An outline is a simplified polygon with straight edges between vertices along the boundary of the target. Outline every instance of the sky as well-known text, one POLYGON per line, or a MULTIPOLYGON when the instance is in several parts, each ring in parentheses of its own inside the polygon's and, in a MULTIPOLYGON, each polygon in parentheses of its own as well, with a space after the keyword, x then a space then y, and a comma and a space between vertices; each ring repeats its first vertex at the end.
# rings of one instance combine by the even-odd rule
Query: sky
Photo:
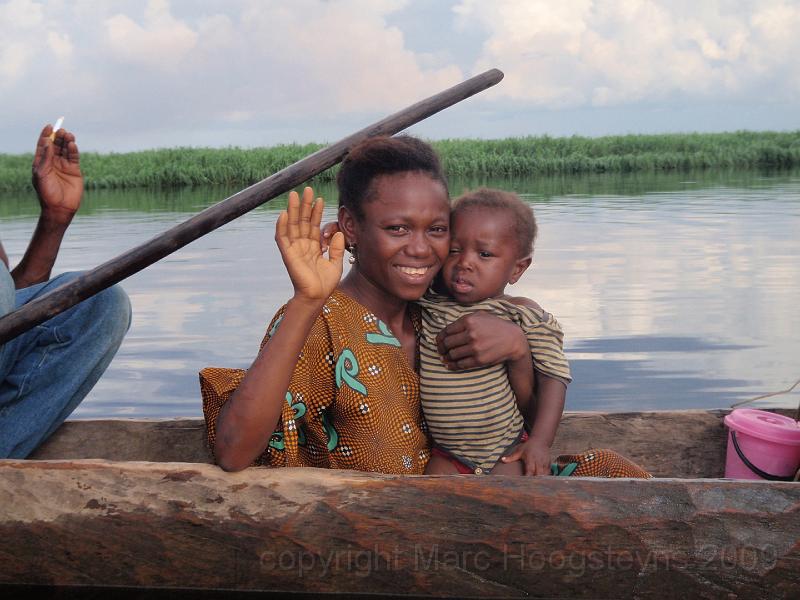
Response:
POLYGON ((501 68, 506 78, 497 86, 415 126, 411 132, 429 139, 542 135, 561 136, 667 132, 800 129, 800 0, 346 0, 0 0, 0 153, 30 152, 41 126, 64 115, 64 126, 76 133, 82 151, 117 152, 175 146, 248 147, 297 142, 333 142, 389 114, 489 68, 501 68))

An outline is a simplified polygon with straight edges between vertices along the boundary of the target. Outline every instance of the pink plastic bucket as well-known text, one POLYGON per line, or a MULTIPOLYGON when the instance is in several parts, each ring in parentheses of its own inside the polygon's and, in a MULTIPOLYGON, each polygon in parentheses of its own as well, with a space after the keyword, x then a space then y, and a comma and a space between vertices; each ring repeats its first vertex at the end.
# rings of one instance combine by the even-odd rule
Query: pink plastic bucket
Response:
POLYGON ((725 474, 725 478, 746 479, 791 480, 800 466, 800 424, 793 419, 782 415, 754 409, 736 409, 723 419, 729 430, 725 474))

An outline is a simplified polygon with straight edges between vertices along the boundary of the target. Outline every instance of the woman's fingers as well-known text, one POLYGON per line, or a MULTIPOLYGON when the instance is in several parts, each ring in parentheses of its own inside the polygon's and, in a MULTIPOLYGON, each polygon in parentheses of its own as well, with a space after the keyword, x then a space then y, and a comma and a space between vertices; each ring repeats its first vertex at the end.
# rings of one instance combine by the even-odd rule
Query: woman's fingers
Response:
POLYGON ((314 241, 318 243, 320 242, 320 227, 324 206, 324 202, 322 198, 317 198, 315 203, 313 205, 310 224, 310 238, 314 241))
POLYGON ((517 325, 485 311, 477 311, 460 318, 443 329, 437 337, 437 349, 451 368, 455 366, 460 369, 492 365, 518 358, 528 351, 527 341, 523 332, 517 325))
POLYGON ((455 359, 462 358, 468 354, 453 355, 451 352, 457 349, 463 349, 468 348, 471 341, 471 337, 469 332, 465 330, 456 331, 449 334, 446 327, 437 337, 437 346, 440 354, 455 359))
POLYGON ((451 360, 447 358, 444 358, 444 362, 446 367, 450 370, 466 370, 476 368, 480 366, 479 362, 472 356, 468 356, 468 357, 456 360, 451 360))
POLYGON ((444 353, 445 357, 451 361, 460 361, 474 355, 476 351, 472 345, 467 345, 466 342, 461 344, 454 341, 456 336, 453 336, 445 342, 450 348, 444 353))
POLYGON ((288 232, 288 216, 287 211, 282 211, 279 216, 276 225, 275 240, 282 252, 290 243, 288 232))
MULTIPOLYGON (((282 252, 288 251, 291 247, 293 253, 299 252, 304 254, 311 248, 318 249, 321 240, 320 225, 324 208, 324 202, 321 197, 314 201, 312 188, 307 187, 304 191, 302 200, 294 190, 288 194, 287 210, 281 212, 276 223, 275 239, 282 252)), ((341 262, 344 252, 344 235, 340 233, 330 240, 329 257, 330 262, 341 262)), ((318 250, 308 255, 309 259, 314 260, 313 255, 322 256, 318 250)))
POLYGON ((288 222, 288 238, 293 241, 300 237, 300 202, 298 194, 293 190, 289 195, 287 208, 288 222))
POLYGON ((312 188, 306 187, 303 191, 302 199, 295 190, 289 193, 287 205, 287 230, 286 234, 292 242, 302 240, 311 240, 319 244, 320 236, 319 228, 325 203, 319 198, 315 201, 312 188))
POLYGON ((343 259, 345 248, 345 243, 344 234, 341 232, 336 232, 333 236, 330 242, 329 257, 330 262, 338 264, 341 266, 343 259))
POLYGON ((303 191, 302 199, 300 207, 299 226, 299 234, 301 238, 306 239, 310 238, 311 229, 312 215, 314 208, 314 196, 312 188, 306 186, 303 191))

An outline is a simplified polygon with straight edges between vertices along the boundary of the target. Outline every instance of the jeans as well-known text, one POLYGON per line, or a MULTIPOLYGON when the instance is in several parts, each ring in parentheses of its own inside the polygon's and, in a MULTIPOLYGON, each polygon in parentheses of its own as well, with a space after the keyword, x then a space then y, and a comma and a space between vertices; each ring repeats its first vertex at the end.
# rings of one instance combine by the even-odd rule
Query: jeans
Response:
MULTIPOLYGON (((58 428, 89 392, 110 363, 130 325, 131 311, 129 299, 120 286, 113 286, 82 302, 0 346, 0 458, 24 458, 58 428)), ((77 277, 81 273, 65 273, 45 282, 15 291, 13 281, 5 265, 0 261, 0 317, 7 313, 77 277)))

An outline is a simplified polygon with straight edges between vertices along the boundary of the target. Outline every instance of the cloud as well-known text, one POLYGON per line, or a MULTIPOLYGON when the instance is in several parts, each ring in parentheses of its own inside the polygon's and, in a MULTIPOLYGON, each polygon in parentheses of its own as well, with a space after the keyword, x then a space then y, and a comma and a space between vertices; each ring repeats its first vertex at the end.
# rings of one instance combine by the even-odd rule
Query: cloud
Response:
POLYGON ((145 10, 144 25, 140 25, 125 14, 115 14, 104 22, 109 49, 123 62, 159 69, 174 69, 196 45, 199 37, 198 33, 194 31, 185 23, 172 17, 167 0, 149 0, 145 10))
MULTIPOLYGON (((728 102, 750 107, 733 127, 748 126, 757 110, 765 123, 798 122, 762 107, 782 103, 784 115, 791 114, 800 90, 800 35, 800 3, 777 0, 575 0, 560 3, 543 0, 458 0, 426 4, 402 0, 296 0, 289 2, 226 0, 0 0, 0 95, 5 113, 0 116, 0 151, 28 149, 30 133, 62 113, 79 134, 83 149, 123 150, 157 146, 254 144, 335 139, 355 128, 463 80, 468 74, 497 66, 507 73, 502 85, 422 125, 419 133, 439 137, 469 135, 489 136, 536 133, 531 123, 555 123, 559 117, 573 134, 578 110, 628 111, 628 107, 673 108, 687 111, 728 102)), ((593 124, 598 120, 587 115, 581 122, 593 124)))
POLYGON ((409 49, 403 32, 387 24, 386 17, 405 3, 394 1, 342 0, 336 3, 317 0, 297 0, 290 5, 267 5, 259 1, 240 2, 230 14, 205 14, 194 23, 197 40, 196 47, 182 60, 179 80, 161 81, 160 94, 190 96, 194 99, 193 105, 176 107, 181 113, 224 122, 259 126, 268 120, 297 121, 310 118, 333 119, 341 115, 390 112, 461 80, 463 72, 455 66, 431 65, 428 55, 419 55, 409 49))
MULTIPOLYGON (((443 85, 451 85, 462 78, 461 70, 455 67, 426 67, 427 57, 420 57, 407 48, 403 32, 387 24, 386 16, 403 6, 403 2, 387 1, 343 0, 335 3, 313 0, 297 0, 288 8, 265 10, 262 2, 245 2, 231 25, 226 24, 221 31, 205 23, 204 29, 212 46, 225 49, 225 56, 235 56, 241 63, 213 66, 213 72, 219 73, 232 68, 239 72, 238 82, 241 92, 254 95, 254 105, 260 98, 273 99, 284 115, 301 115, 309 112, 348 113, 363 111, 381 111, 397 107, 443 85)), ((214 58, 206 53, 202 58, 203 65, 214 64, 214 58)))
POLYGON ((34 30, 42 24, 44 13, 42 5, 30 0, 11 0, 0 6, 0 20, 7 25, 13 24, 13 29, 9 27, 8 29, 20 31, 30 31, 34 30))
POLYGON ((19 79, 25 72, 41 46, 36 38, 43 21, 43 14, 41 6, 29 0, 13 0, 0 6, 0 22, 5 30, 0 38, 0 90, 9 87, 19 79), (13 23, 13 27, 8 26, 13 23))
POLYGON ((10 37, 0 40, 0 88, 19 119, 42 120, 34 115, 68 114, 70 124, 99 134, 113 122, 116 136, 148 138, 156 146, 161 133, 169 128, 191 144, 192 133, 201 128, 271 129, 308 120, 306 138, 316 139, 310 119, 334 121, 341 116, 390 112, 460 81, 464 77, 459 67, 431 60, 431 54, 410 50, 404 31, 388 24, 387 17, 409 4, 400 0, 296 0, 291 3, 267 3, 257 0, 188 2, 153 0, 144 3, 122 0, 109 3, 15 0, 0 5, 1 22, 12 24, 10 37))
POLYGON ((496 64, 508 73, 501 92, 514 99, 549 108, 622 105, 638 102, 661 102, 676 98, 715 99, 737 97, 761 97, 767 88, 773 100, 791 100, 800 90, 800 65, 795 58, 800 52, 800 5, 793 2, 753 0, 735 2, 712 0, 698 4, 681 1, 651 0, 580 0, 558 4, 543 0, 501 0, 494 2, 463 0, 453 9, 461 23, 479 22, 488 33, 476 71, 496 64))
POLYGON ((67 34, 60 34, 51 30, 47 35, 47 41, 51 51, 57 60, 62 61, 69 61, 72 56, 74 47, 67 34))

